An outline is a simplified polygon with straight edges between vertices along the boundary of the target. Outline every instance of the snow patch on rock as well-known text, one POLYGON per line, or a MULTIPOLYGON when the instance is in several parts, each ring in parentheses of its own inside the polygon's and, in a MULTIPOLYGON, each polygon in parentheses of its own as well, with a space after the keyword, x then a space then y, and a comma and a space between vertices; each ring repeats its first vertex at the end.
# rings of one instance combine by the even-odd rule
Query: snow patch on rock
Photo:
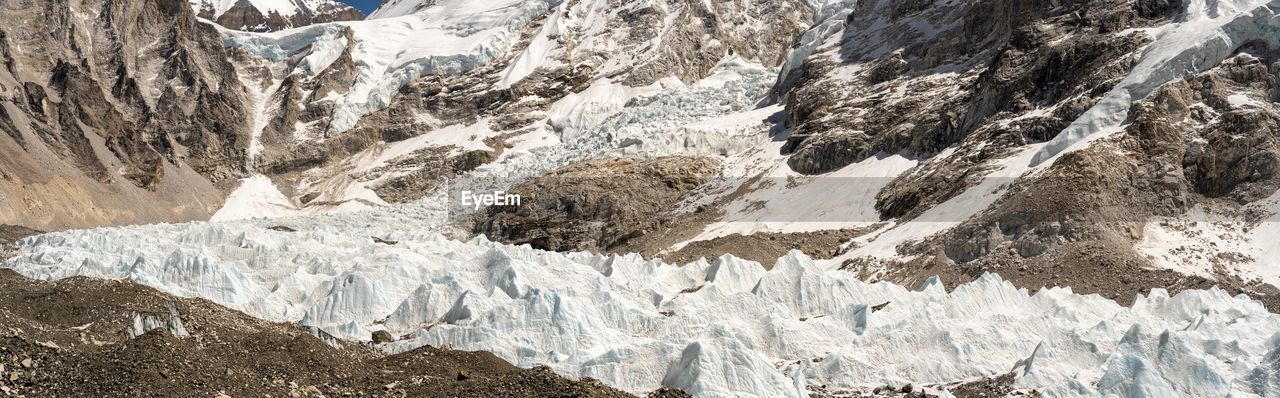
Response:
POLYGON ((225 221, 258 218, 268 218, 289 216, 294 214, 298 211, 293 204, 275 185, 268 177, 261 175, 255 175, 241 180, 241 185, 229 195, 221 209, 212 216, 211 221, 225 221))

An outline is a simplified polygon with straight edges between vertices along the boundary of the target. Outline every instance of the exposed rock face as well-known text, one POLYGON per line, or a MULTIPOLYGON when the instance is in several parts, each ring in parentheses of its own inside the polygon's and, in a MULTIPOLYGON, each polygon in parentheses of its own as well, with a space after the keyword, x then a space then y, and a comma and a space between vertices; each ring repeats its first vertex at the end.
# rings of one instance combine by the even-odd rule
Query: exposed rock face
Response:
MULTIPOLYGON (((977 134, 978 140, 1006 145, 1051 138, 1091 105, 1127 72, 1137 49, 1150 40, 1145 34, 1122 32, 1169 22, 1182 6, 1106 0, 1048 3, 1032 1, 914 2, 876 1, 860 3, 846 22, 839 45, 815 55, 783 80, 777 91, 787 107, 787 124, 793 129, 786 150, 794 153, 789 165, 802 173, 825 173, 882 152, 929 156, 977 134)), ((901 205, 887 204, 889 216, 899 216, 901 205)))
POLYGON ((829 259, 843 253, 843 244, 875 230, 879 225, 867 228, 846 230, 820 231, 797 233, 760 233, 748 235, 734 234, 707 240, 694 241, 679 249, 668 253, 652 253, 670 264, 686 264, 702 259, 713 260, 725 255, 731 255, 740 259, 757 262, 767 269, 771 269, 778 259, 793 250, 798 250, 815 259, 829 259))
POLYGON ((288 0, 290 8, 282 10, 263 7, 250 0, 196 0, 189 0, 200 18, 208 19, 230 29, 259 32, 269 32, 327 22, 364 20, 365 15, 353 7, 334 0, 307 1, 301 0, 288 0), (231 2, 229 8, 223 8, 223 3, 231 2))
POLYGON ((666 157, 662 158, 598 160, 572 165, 513 188, 512 193, 521 195, 521 204, 491 207, 477 218, 473 230, 494 240, 515 244, 529 244, 536 248, 550 250, 603 251, 623 245, 674 220, 664 219, 685 197, 716 174, 718 164, 714 159, 685 157, 666 157))
POLYGON ((691 83, 703 77, 726 55, 739 55, 748 59, 758 59, 768 66, 778 66, 782 61, 788 48, 807 27, 814 11, 804 3, 792 1, 723 2, 676 1, 649 6, 635 11, 621 10, 610 24, 620 31, 630 29, 628 39, 619 41, 633 45, 640 45, 663 36, 656 47, 646 48, 648 59, 636 64, 624 81, 627 85, 640 86, 651 84, 661 78, 674 75, 686 83, 691 83), (661 30, 665 19, 673 22, 661 30))
MULTIPOLYGON (((1224 213, 1224 222, 1247 230, 1256 227, 1260 218, 1245 205, 1271 197, 1280 189, 1280 107, 1276 106, 1278 56, 1276 50, 1250 45, 1218 67, 1196 77, 1169 84, 1138 104, 1129 115, 1131 122, 1123 134, 1061 158, 1042 175, 1021 182, 989 210, 938 236, 909 247, 906 251, 920 256, 910 264, 894 266, 891 279, 916 280, 935 274, 947 275, 950 283, 970 280, 986 272, 997 272, 1027 286, 1071 286, 1077 291, 1098 293, 1124 301, 1156 285, 1174 290, 1215 285, 1261 298, 1274 308, 1280 300, 1280 289, 1239 277, 1236 267, 1259 260, 1225 246, 1202 253, 1197 249, 1162 254, 1193 264, 1196 257, 1210 259, 1209 269, 1195 275, 1159 269, 1148 256, 1135 250, 1135 244, 1143 239, 1151 222, 1182 217, 1197 208, 1224 213)), ((1196 247, 1198 241, 1188 238, 1183 247, 1196 247)), ((1208 223, 1211 219, 1191 218, 1190 223, 1208 223)))
POLYGON ((243 88, 214 28, 198 23, 189 5, 179 0, 89 1, 72 6, 67 0, 6 2, 0 16, 1 26, 39 26, 43 29, 0 29, 0 55, 3 59, 0 81, 0 155, 0 220, 45 229, 145 221, 203 218, 219 207, 222 195, 212 184, 229 182, 243 175, 248 115, 244 107, 243 88))

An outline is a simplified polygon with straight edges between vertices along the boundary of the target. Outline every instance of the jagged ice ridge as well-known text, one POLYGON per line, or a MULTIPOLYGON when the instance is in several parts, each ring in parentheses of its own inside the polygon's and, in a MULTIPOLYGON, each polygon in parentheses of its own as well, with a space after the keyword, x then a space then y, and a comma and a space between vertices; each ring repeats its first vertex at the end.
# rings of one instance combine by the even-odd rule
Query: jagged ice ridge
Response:
POLYGON ((803 396, 808 383, 868 389, 887 384, 953 382, 1016 371, 1018 388, 1035 388, 1055 396, 1280 395, 1280 318, 1246 296, 1233 297, 1218 289, 1186 291, 1172 297, 1158 288, 1126 308, 1096 295, 1082 296, 1060 287, 1031 294, 991 274, 949 292, 934 282, 917 291, 888 283, 866 283, 847 272, 823 269, 797 251, 778 260, 771 270, 730 256, 679 267, 630 255, 561 254, 493 243, 480 238, 467 242, 450 241, 428 229, 403 230, 376 218, 362 216, 311 224, 296 233, 268 230, 266 221, 138 226, 52 233, 22 240, 20 255, 4 265, 41 280, 83 276, 133 280, 179 296, 206 298, 264 319, 300 322, 348 339, 367 340, 372 330, 384 329, 407 338, 383 347, 393 353, 427 345, 491 351, 520 366, 547 364, 568 377, 593 377, 638 394, 665 384, 701 396, 803 396), (398 241, 396 245, 373 243, 372 235, 398 241), (876 312, 869 306, 890 303, 876 312))

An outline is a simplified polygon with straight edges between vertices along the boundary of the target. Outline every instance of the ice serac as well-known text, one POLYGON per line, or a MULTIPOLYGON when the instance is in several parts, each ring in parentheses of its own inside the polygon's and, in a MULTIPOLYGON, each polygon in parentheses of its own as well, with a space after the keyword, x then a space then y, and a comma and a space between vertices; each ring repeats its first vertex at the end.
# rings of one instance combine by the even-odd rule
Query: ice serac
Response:
POLYGON ((668 370, 662 381, 663 386, 679 389, 700 397, 754 396, 761 397, 801 397, 806 395, 790 387, 786 376, 782 375, 767 359, 747 347, 740 341, 734 338, 712 338, 695 341, 687 345, 676 362, 668 370))
POLYGON ((784 89, 792 85, 797 77, 793 74, 802 63, 830 39, 844 29, 846 19, 858 4, 858 0, 829 0, 811 2, 811 6, 815 8, 813 26, 806 30, 788 52, 779 75, 776 89, 784 89))
POLYGON ((229 47, 243 49, 272 60, 279 60, 293 54, 334 30, 351 29, 355 43, 351 58, 358 60, 354 85, 334 99, 333 116, 326 130, 328 134, 338 134, 351 129, 361 117, 386 107, 399 89, 410 81, 433 74, 457 74, 471 70, 492 60, 511 46, 522 28, 559 4, 560 0, 519 1, 511 0, 479 1, 443 0, 409 14, 389 16, 385 13, 366 21, 340 22, 274 33, 257 34, 246 32, 224 31, 225 42, 229 47))
POLYGON ((295 232, 273 230, 268 222, 191 223, 59 232, 23 239, 18 256, 3 265, 35 278, 55 279, 81 275, 130 279, 181 295, 207 298, 265 319, 303 322, 344 338, 368 340, 371 330, 385 328, 405 338, 382 347, 393 353, 428 345, 490 351, 520 366, 548 365, 568 377, 593 377, 638 394, 664 385, 682 388, 702 397, 799 396, 811 386, 866 391, 884 385, 932 386, 999 375, 1018 369, 1015 386, 1054 395, 1179 396, 1266 395, 1274 389, 1276 345, 1280 316, 1268 312, 1259 302, 1216 289, 1187 291, 1171 296, 1158 288, 1126 307, 1094 295, 1080 295, 1063 288, 1047 288, 1033 294, 991 274, 948 292, 936 283, 918 291, 887 283, 867 283, 849 272, 824 269, 799 253, 788 254, 766 272, 757 264, 728 257, 679 267, 634 256, 546 252, 477 239, 467 242, 450 241, 427 229, 415 229, 383 212, 289 221, 295 232), (396 246, 374 243, 369 236, 395 236, 396 246))
POLYGON ((358 274, 347 274, 332 281, 327 291, 319 292, 325 297, 308 310, 300 323, 306 326, 325 327, 338 327, 353 322, 359 325, 370 325, 390 311, 392 307, 380 292, 382 289, 377 282, 358 274))
POLYGON ((1167 27, 1143 53, 1127 77, 1098 103, 1050 141, 1032 160, 1033 167, 1054 158, 1101 133, 1118 131, 1121 124, 1126 121, 1131 105, 1171 81, 1191 77, 1219 64, 1247 43, 1256 40, 1272 47, 1280 45, 1280 37, 1275 33, 1280 26, 1280 1, 1268 0, 1228 0, 1224 1, 1194 0, 1189 3, 1181 21, 1167 27))
POLYGON ((388 2, 371 20, 326 24, 263 34, 222 30, 227 45, 238 50, 257 108, 247 168, 271 176, 305 171, 294 187, 280 187, 302 207, 323 211, 402 203, 420 198, 454 176, 483 173, 508 185, 552 168, 607 152, 723 152, 749 149, 751 143, 707 129, 685 135, 664 131, 704 116, 718 116, 754 105, 775 75, 787 47, 812 20, 812 9, 802 0, 773 0, 761 2, 612 1, 596 0, 579 2, 487 0, 430 2, 424 1, 388 2), (621 137, 618 124, 642 127, 647 131, 621 137), (651 103, 627 106, 632 99, 662 95, 651 103), (482 170, 497 163, 514 175, 482 170), (536 152, 543 152, 545 159, 524 156, 536 152), (614 126, 602 127, 610 118, 618 120, 614 126), (690 101, 679 105, 663 102, 690 101))

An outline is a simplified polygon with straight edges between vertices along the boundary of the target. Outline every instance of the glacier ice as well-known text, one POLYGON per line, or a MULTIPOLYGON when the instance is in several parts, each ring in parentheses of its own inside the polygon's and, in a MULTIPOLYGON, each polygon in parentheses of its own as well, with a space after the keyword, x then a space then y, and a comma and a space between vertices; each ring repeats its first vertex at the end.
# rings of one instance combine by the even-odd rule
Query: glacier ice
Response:
POLYGON ((281 61, 306 49, 308 56, 299 69, 310 74, 319 72, 346 49, 344 31, 350 29, 354 38, 352 53, 356 68, 355 82, 349 90, 338 98, 327 133, 336 134, 352 129, 360 118, 388 106, 395 93, 408 82, 433 74, 457 74, 466 72, 492 61, 512 46, 523 28, 560 4, 560 0, 494 0, 488 1, 444 0, 425 3, 410 1, 405 2, 404 13, 392 13, 399 1, 383 8, 370 20, 327 23, 268 33, 243 32, 220 28, 225 46, 247 51, 273 61, 281 61))
POLYGON ((385 329, 403 338, 382 348, 397 353, 426 345, 490 351, 522 367, 544 364, 569 377, 592 377, 636 393, 664 385, 685 389, 699 396, 804 396, 806 383, 854 389, 910 383, 929 385, 1016 372, 1018 388, 1035 388, 1054 396, 1143 396, 1194 395, 1275 396, 1280 319, 1254 300, 1215 289, 1187 291, 1172 296, 1157 288, 1127 308, 1095 295, 1079 295, 1060 287, 1031 294, 991 274, 949 292, 936 281, 916 290, 888 283, 867 283, 846 272, 822 268, 795 251, 769 268, 730 256, 678 266, 628 255, 546 252, 476 239, 466 242, 447 240, 433 230, 360 214, 328 217, 119 227, 51 233, 22 240, 19 255, 3 265, 35 278, 54 279, 80 275, 133 280, 176 295, 206 298, 267 320, 299 322, 346 339, 369 340, 371 330, 385 329), (266 228, 283 222, 299 230, 284 233, 266 228), (374 244, 371 236, 390 237, 397 245, 374 244), (890 303, 877 311, 868 306, 890 303))
POLYGON ((678 154, 727 154, 768 139, 763 133, 748 137, 718 131, 693 128, 695 124, 752 109, 766 93, 777 71, 733 57, 725 60, 711 72, 716 84, 686 86, 678 81, 667 81, 644 88, 632 88, 604 79, 597 81, 584 92, 569 95, 552 105, 543 129, 559 136, 552 144, 523 150, 509 150, 498 160, 449 182, 455 191, 463 189, 480 192, 510 189, 514 185, 565 165, 589 159, 612 156, 662 156, 678 154))
POLYGON ((846 19, 858 4, 858 0, 814 0, 810 2, 810 7, 816 10, 812 27, 805 31, 786 56, 779 78, 780 82, 786 78, 830 38, 843 31, 846 19))
POLYGON ((173 306, 169 305, 167 314, 135 314, 132 320, 131 326, 125 331, 126 339, 131 340, 143 335, 153 330, 162 329, 175 336, 180 337, 190 336, 182 322, 179 314, 173 306))

